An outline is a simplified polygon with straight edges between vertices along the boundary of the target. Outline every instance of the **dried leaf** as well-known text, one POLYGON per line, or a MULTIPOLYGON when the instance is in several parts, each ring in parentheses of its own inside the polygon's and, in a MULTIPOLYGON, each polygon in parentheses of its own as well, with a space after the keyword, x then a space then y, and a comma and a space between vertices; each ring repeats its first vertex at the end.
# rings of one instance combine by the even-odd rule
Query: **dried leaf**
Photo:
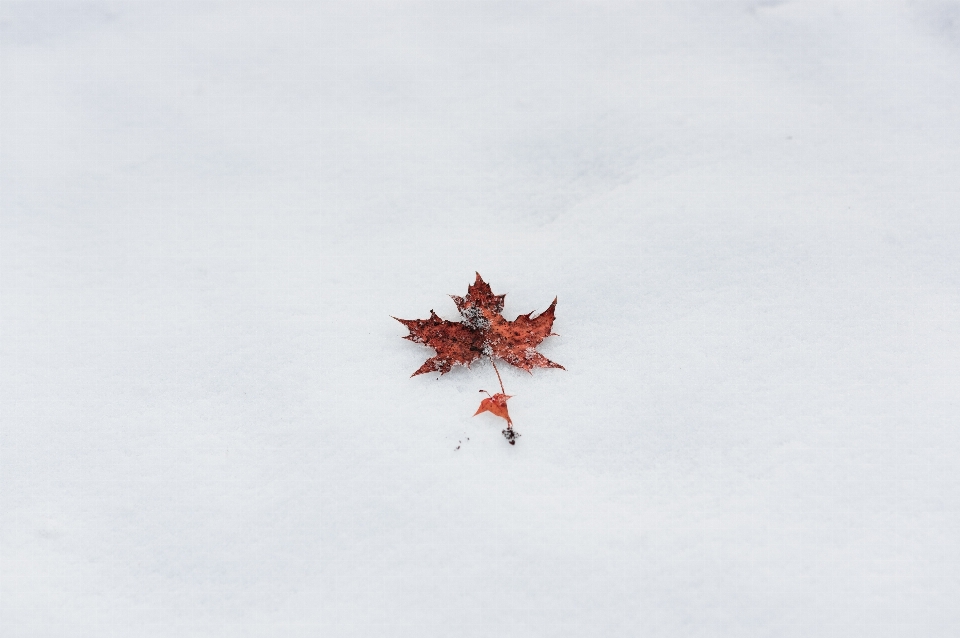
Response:
POLYGON ((494 295, 491 288, 477 272, 475 283, 469 286, 465 297, 452 296, 463 321, 455 322, 442 319, 432 310, 429 319, 407 320, 394 318, 406 326, 411 334, 403 338, 432 347, 437 354, 425 362, 412 376, 435 371, 445 375, 455 365, 468 365, 484 356, 495 357, 529 372, 534 368, 564 368, 559 364, 551 361, 534 349, 551 333, 557 299, 555 298, 547 310, 533 318, 533 311, 508 322, 502 315, 505 295, 494 295))
POLYGON ((395 318, 409 329, 409 335, 404 338, 433 348, 437 352, 410 376, 431 372, 448 373, 454 365, 468 365, 482 357, 489 357, 500 382, 501 393, 495 394, 483 400, 474 416, 487 411, 506 420, 509 425, 501 432, 512 446, 520 435, 515 431, 507 407, 507 401, 512 396, 506 395, 495 359, 497 358, 529 372, 534 368, 564 368, 535 351, 536 347, 551 333, 557 301, 556 297, 547 310, 533 318, 533 311, 508 322, 502 315, 505 295, 494 295, 491 288, 477 272, 475 283, 469 286, 465 297, 451 295, 463 321, 455 322, 442 319, 431 309, 429 319, 407 320, 395 318))

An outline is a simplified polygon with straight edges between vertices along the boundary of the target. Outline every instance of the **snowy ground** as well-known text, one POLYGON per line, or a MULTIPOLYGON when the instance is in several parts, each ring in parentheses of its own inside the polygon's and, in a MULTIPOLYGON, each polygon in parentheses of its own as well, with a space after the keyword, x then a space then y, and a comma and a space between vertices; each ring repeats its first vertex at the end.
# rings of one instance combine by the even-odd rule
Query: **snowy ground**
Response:
POLYGON ((957 636, 960 619, 960 8, 948 3, 717 2, 708 4, 426 3, 64 4, 3 2, 0 6, 0 636, 502 636, 957 636), (457 316, 448 294, 464 294, 476 271, 507 297, 505 316, 543 309, 558 295, 556 333, 540 350, 567 370, 503 371, 520 442, 507 446, 494 415, 471 416, 497 378, 486 363, 436 377, 407 378, 432 351, 404 340, 398 317, 457 316))

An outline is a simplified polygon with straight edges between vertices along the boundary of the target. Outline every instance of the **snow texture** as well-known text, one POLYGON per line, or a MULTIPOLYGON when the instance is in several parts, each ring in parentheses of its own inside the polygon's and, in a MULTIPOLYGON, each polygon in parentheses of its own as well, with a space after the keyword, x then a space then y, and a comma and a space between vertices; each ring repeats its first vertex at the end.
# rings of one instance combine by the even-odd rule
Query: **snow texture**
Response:
POLYGON ((0 3, 0 636, 398 636, 424 637, 634 636, 958 636, 960 617, 960 9, 947 2, 401 3, 0 3), (431 351, 405 340, 397 317, 458 316, 447 294, 462 295, 477 270, 505 299, 508 320, 559 299, 555 332, 540 348, 567 371, 501 368, 519 441, 512 447, 500 436, 503 421, 488 413, 472 418, 484 391, 499 387, 489 363, 409 379, 431 351))

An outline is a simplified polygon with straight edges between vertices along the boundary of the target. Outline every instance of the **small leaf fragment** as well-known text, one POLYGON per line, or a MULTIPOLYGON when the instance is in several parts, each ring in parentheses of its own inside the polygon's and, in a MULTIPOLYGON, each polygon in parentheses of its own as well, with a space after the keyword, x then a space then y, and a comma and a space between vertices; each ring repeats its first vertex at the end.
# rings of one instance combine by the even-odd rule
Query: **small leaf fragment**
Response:
POLYGON ((482 400, 480 406, 474 416, 488 411, 506 420, 512 429, 512 422, 509 415, 507 405, 507 400, 512 397, 501 393, 497 393, 488 398, 482 400))

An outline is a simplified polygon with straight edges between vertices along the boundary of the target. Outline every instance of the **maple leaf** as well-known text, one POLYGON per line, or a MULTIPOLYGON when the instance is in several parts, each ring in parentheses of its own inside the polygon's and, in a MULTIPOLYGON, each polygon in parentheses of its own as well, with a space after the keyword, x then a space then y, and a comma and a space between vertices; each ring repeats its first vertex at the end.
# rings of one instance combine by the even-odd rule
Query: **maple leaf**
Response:
POLYGON ((520 435, 515 431, 507 407, 507 401, 511 396, 505 394, 502 379, 496 365, 496 357, 530 373, 535 367, 564 369, 561 365, 551 361, 536 351, 536 347, 551 333, 557 299, 555 298, 547 310, 535 317, 532 312, 508 322, 502 315, 505 295, 494 295, 491 288, 477 272, 475 283, 469 286, 465 297, 451 295, 463 321, 455 322, 442 319, 431 309, 429 319, 407 320, 393 317, 408 328, 410 334, 403 338, 432 347, 437 352, 410 376, 433 372, 448 373, 454 365, 468 365, 482 357, 489 357, 500 384, 501 392, 484 399, 474 416, 488 411, 506 420, 508 425, 501 433, 512 446, 520 435))
POLYGON ((393 317, 407 327, 410 334, 403 338, 432 347, 437 352, 410 376, 434 372, 447 373, 456 365, 469 365, 483 356, 496 357, 514 366, 531 372, 533 368, 564 368, 534 350, 551 332, 555 316, 556 297, 546 311, 533 318, 533 311, 508 322, 502 315, 505 295, 494 295, 491 288, 477 272, 475 283, 469 286, 465 297, 451 296, 462 318, 460 322, 447 321, 441 318, 431 309, 429 319, 407 320, 393 317))

